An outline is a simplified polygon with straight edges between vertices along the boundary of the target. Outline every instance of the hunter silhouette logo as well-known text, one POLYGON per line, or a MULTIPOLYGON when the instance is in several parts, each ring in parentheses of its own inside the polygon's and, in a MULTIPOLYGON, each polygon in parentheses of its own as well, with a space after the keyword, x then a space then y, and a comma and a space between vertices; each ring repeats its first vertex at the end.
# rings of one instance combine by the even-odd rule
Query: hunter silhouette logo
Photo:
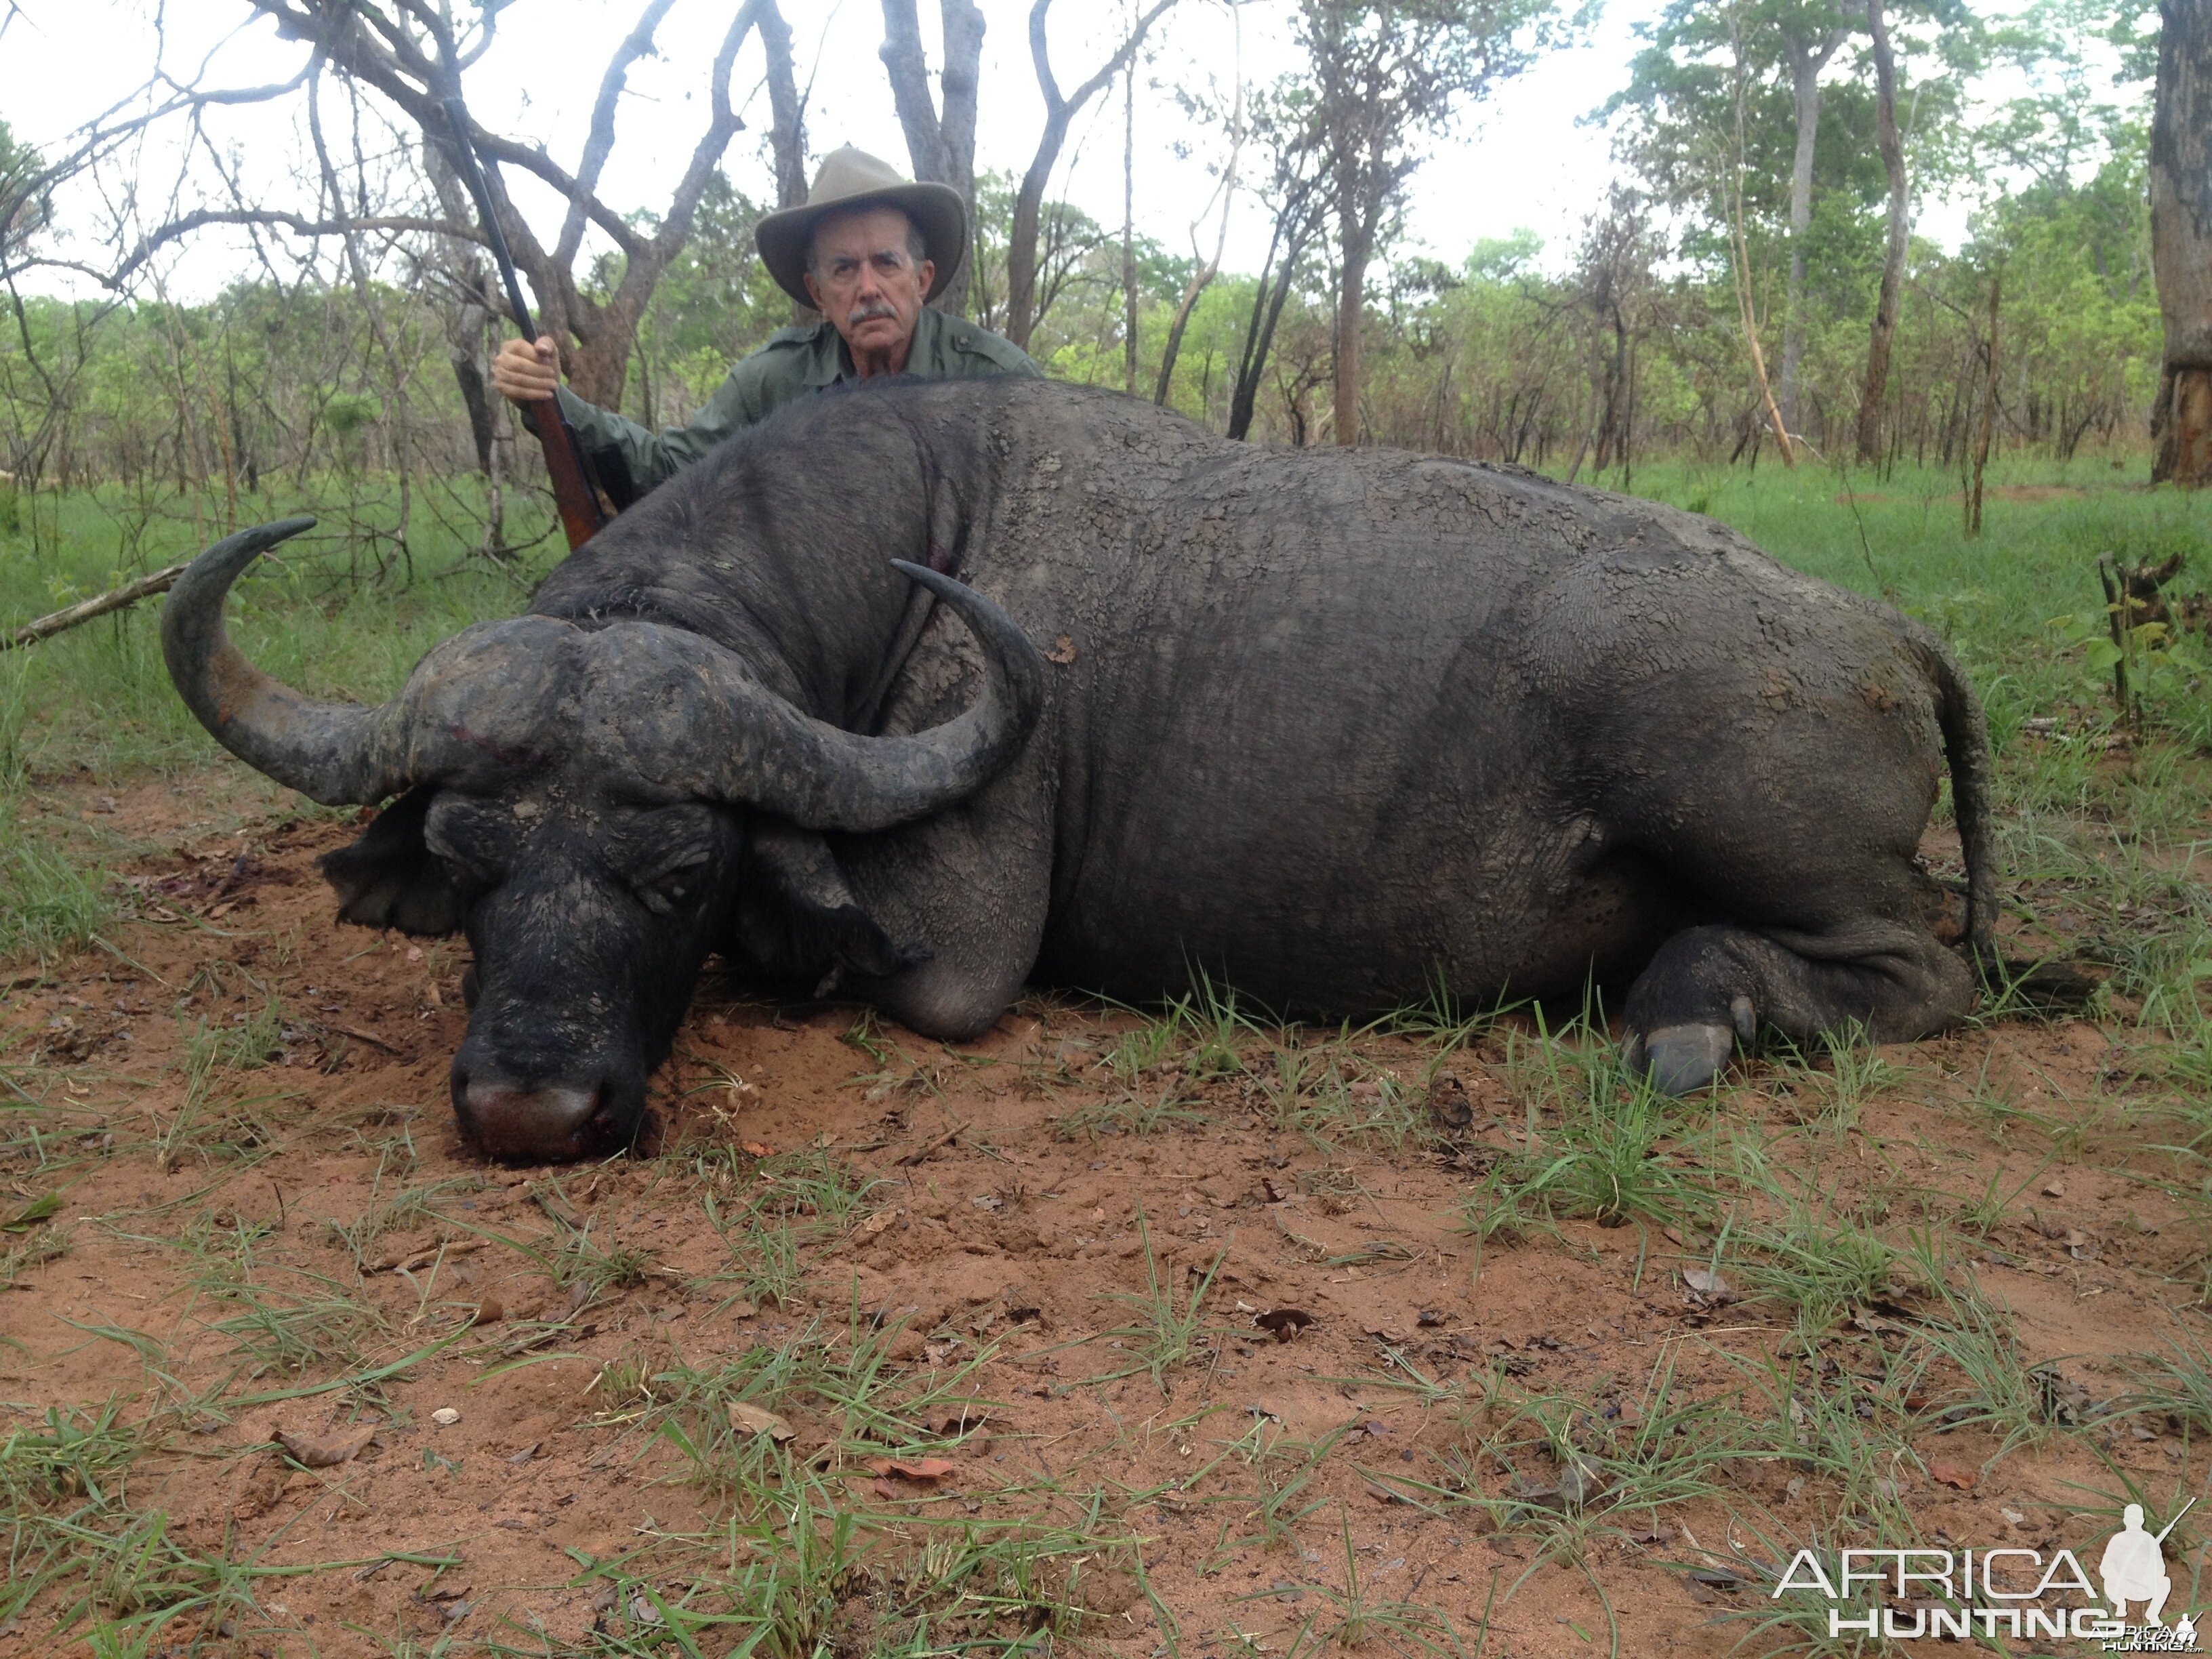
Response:
POLYGON ((1826 1560, 1811 1549, 1797 1552, 1771 1595, 1812 1591, 1826 1598, 1829 1637, 1859 1634, 1892 1640, 2043 1638, 2096 1643, 2098 1652, 2199 1652, 2198 1630, 2187 1613, 2168 1626, 2161 1619, 2174 1587, 2162 1546, 2197 1500, 2193 1498, 2157 1534, 2148 1531, 2142 1505, 2129 1504, 2096 1561, 2100 1592, 2073 1550, 2051 1552, 2014 1546, 1959 1549, 1908 1547, 1846 1548, 1826 1560), (2130 1606, 2141 1607, 2142 1625, 2127 1622, 2130 1606), (1871 1606, 1863 1598, 1866 1589, 1879 1586, 1871 1606))
POLYGON ((2130 1602, 2144 1601, 2144 1622, 2150 1626, 2161 1626, 2160 1615, 2172 1589, 2161 1550, 2163 1541, 2196 1500, 2192 1499, 2155 1537, 2144 1530, 2142 1506, 2130 1503, 2123 1510, 2123 1526, 2106 1544, 2099 1568, 2106 1598, 2117 1617, 2124 1621, 2130 1602))

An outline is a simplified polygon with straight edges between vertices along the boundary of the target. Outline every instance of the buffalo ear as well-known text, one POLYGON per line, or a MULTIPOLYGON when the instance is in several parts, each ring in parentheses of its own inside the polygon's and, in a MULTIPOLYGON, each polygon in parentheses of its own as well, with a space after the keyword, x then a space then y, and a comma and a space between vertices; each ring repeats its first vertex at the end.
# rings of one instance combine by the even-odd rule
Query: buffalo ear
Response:
POLYGON ((859 904, 823 835, 774 819, 756 818, 750 828, 746 850, 747 880, 739 899, 737 922, 738 939, 746 955, 764 968, 811 977, 835 966, 872 978, 884 978, 928 958, 927 950, 902 950, 859 904))
POLYGON ((434 785, 414 788, 383 811, 352 845, 321 856, 317 865, 339 897, 341 920, 377 928, 394 928, 416 936, 442 936, 460 926, 463 898, 445 864, 428 851, 423 829, 436 790, 434 785))

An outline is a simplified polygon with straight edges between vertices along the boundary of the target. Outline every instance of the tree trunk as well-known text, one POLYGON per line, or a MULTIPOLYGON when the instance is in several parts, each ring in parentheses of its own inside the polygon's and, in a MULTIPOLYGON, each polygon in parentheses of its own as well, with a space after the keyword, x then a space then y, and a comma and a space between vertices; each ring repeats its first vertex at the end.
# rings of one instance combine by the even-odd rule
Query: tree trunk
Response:
POLYGON ((1896 70, 1887 31, 1882 0, 1868 0, 1867 12, 1876 76, 1876 140, 1888 179, 1889 194, 1887 253, 1869 341, 1869 352, 1857 422, 1856 453, 1862 464, 1878 465, 1881 453, 1882 412, 1893 347, 1900 307, 1901 290, 1909 235, 1909 198, 1900 133, 1896 120, 1896 70))
POLYGON ((767 84, 771 111, 770 145, 774 159, 779 210, 804 204, 808 191, 805 106, 796 87, 790 27, 772 0, 757 9, 757 23, 767 59, 767 84))
POLYGON ((1049 114, 1036 155, 1018 188, 1013 210, 1006 253, 1008 309, 1006 335, 1012 343, 1027 351, 1037 319, 1036 285, 1039 261, 1039 235, 1043 198, 1073 112, 1066 112, 1057 118, 1049 114))
POLYGON ((1787 41, 1796 129, 1790 205, 1790 256, 1786 289, 1783 349, 1778 391, 1780 412, 1787 429, 1794 434, 1800 428, 1799 383, 1804 340, 1804 293, 1807 274, 1807 244, 1811 215, 1811 190, 1822 98, 1819 76, 1846 37, 1840 27, 1817 48, 1793 40, 1787 41))
POLYGON ((1154 404, 1161 408, 1167 405, 1175 368, 1189 319, 1200 298, 1218 274, 1218 265, 1210 263, 1200 268, 1188 284, 1170 326, 1156 380, 1154 404))
POLYGON ((1304 252, 1307 226, 1307 198, 1302 188, 1281 204, 1267 259, 1263 263, 1230 406, 1225 435, 1238 441, 1246 439, 1255 412, 1257 392, 1261 383, 1274 332, 1287 298, 1297 262, 1304 252), (1279 248, 1284 254, 1279 267, 1274 262, 1279 248))
MULTIPOLYGON (((915 0, 883 0, 885 38, 878 53, 887 70, 915 179, 950 184, 969 206, 972 228, 975 200, 973 162, 984 16, 970 0, 940 0, 945 59, 939 80, 942 113, 931 94, 915 0)), ((969 257, 933 305, 945 313, 964 313, 974 262, 969 257)))
POLYGON ((1968 538, 1978 538, 1982 532, 1984 474, 1991 447, 1996 412, 1997 376, 1999 370, 1999 323, 2002 293, 2002 269, 1992 276, 1990 303, 1989 330, 1984 353, 1985 371, 1978 440, 1966 510, 1966 532, 1968 538))
POLYGON ((1139 298, 1133 247, 1133 183, 1134 75, 1132 71, 1125 84, 1125 143, 1124 147, 1125 210, 1122 245, 1122 269, 1124 300, 1125 392, 1133 397, 1136 392, 1138 360, 1139 298))
POLYGON ((2154 269, 2164 326, 2164 355, 2158 398, 2154 409, 2154 479, 2198 489, 2212 483, 2212 8, 2203 0, 2160 0, 2161 29, 2148 167, 2154 269))
MULTIPOLYGON (((768 89, 771 111, 770 146, 774 160, 779 210, 804 204, 808 191, 804 105, 796 86, 789 26, 771 0, 760 7, 757 24, 766 54, 768 89)), ((791 311, 794 324, 810 323, 819 315, 809 307, 793 299, 791 311)))
POLYGON ((1340 446, 1355 446, 1359 440, 1358 403, 1361 369, 1360 331, 1364 313, 1364 272, 1371 252, 1371 234, 1366 222, 1355 212, 1348 210, 1340 197, 1342 256, 1334 345, 1334 415, 1335 441, 1340 446))

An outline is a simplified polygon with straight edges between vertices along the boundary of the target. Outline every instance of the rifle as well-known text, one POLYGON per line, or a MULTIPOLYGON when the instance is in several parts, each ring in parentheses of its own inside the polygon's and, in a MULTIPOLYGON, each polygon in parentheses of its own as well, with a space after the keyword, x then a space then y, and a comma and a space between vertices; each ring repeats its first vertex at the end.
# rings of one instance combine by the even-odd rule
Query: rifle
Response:
MULTIPOLYGON (((564 532, 572 551, 580 547, 606 523, 580 435, 562 411, 556 398, 550 397, 523 406, 534 421, 564 532)), ((444 107, 454 141, 460 175, 477 208, 481 224, 502 279, 509 306, 524 340, 534 344, 538 337, 491 198, 483 169, 469 135, 469 120, 458 91, 444 99, 444 107)))
POLYGON ((2188 1503, 2160 1532, 2156 1534, 2154 1541, 2161 1546, 2166 1537, 2195 1504, 2197 1498, 2192 1497, 2188 1503))

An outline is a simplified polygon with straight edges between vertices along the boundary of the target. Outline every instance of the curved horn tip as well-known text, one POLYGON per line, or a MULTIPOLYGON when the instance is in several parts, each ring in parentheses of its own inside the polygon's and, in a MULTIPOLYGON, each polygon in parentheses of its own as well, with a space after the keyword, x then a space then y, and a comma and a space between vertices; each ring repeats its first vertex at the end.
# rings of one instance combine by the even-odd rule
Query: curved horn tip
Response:
POLYGON ((193 567, 220 569, 234 574, 261 553, 318 525, 316 517, 303 515, 254 526, 237 532, 207 549, 192 562, 193 567))
POLYGON ((927 567, 902 559, 894 558, 889 562, 893 568, 941 596, 949 590, 964 586, 955 578, 927 567))
POLYGON ((317 525, 317 518, 303 515, 240 530, 203 550, 191 561, 173 587, 164 614, 191 608, 197 597, 212 584, 225 592, 240 571, 264 551, 317 525))

